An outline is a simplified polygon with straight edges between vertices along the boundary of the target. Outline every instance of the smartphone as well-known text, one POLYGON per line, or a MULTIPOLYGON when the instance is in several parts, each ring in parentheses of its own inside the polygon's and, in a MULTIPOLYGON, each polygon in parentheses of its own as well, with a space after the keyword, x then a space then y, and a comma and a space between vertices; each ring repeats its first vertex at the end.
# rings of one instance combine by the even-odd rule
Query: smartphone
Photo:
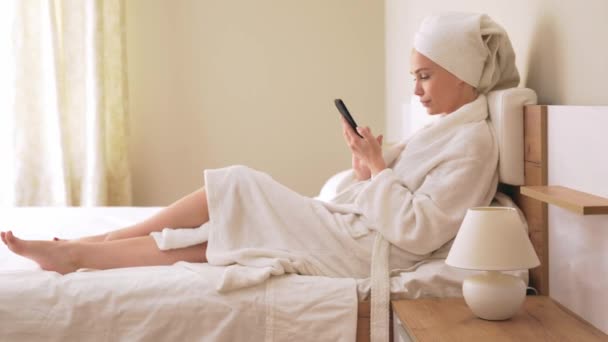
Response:
POLYGON ((351 127, 356 134, 360 137, 363 138, 363 136, 358 133, 357 129, 357 125, 355 121, 349 112, 343 101, 340 99, 335 99, 334 101, 337 108, 341 114, 345 119, 351 127))

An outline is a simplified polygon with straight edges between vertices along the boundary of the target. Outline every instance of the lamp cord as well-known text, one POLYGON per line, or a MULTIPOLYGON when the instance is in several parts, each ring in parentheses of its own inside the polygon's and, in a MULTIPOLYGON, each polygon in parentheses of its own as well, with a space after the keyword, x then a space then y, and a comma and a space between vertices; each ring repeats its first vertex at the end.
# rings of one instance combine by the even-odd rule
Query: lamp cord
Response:
POLYGON ((531 286, 528 286, 527 289, 526 293, 529 294, 534 295, 538 295, 538 290, 535 288, 531 286))

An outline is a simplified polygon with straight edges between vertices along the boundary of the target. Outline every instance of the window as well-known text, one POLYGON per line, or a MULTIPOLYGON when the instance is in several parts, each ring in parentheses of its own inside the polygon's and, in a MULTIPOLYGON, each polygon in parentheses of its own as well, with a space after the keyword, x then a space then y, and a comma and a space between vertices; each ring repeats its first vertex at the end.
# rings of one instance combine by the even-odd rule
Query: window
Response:
POLYGON ((15 22, 14 17, 16 0, 5 0, 0 3, 0 206, 5 206, 12 202, 13 192, 12 190, 14 177, 14 114, 13 116, 15 88, 13 84, 15 77, 15 58, 14 49, 15 43, 13 37, 13 29, 15 22))

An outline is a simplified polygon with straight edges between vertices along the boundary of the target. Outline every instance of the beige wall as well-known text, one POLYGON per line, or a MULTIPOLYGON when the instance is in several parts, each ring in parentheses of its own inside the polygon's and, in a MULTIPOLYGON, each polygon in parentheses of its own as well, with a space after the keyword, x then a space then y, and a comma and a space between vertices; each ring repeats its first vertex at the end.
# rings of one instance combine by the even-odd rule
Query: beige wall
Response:
MULTIPOLYGON (((386 88, 387 122, 395 128, 389 131, 394 138, 407 130, 408 106, 412 89, 411 78, 408 74, 409 53, 416 28, 425 16, 436 10, 470 11, 487 13, 504 26, 510 35, 517 54, 517 62, 522 78, 522 85, 534 89, 538 94, 540 103, 566 105, 608 105, 608 40, 605 36, 608 31, 608 0, 570 1, 538 0, 485 1, 477 0, 462 0, 457 2, 449 0, 421 1, 386 0, 387 54, 387 83, 386 88)), ((549 232, 551 296, 608 334, 608 307, 606 303, 607 265, 605 256, 608 216, 582 217, 550 207, 549 232)), ((588 116, 579 115, 561 123, 562 131, 551 128, 548 135, 560 142, 569 133, 567 149, 550 140, 549 181, 605 197, 608 192, 608 182, 592 175, 605 175, 608 170, 605 161, 598 163, 598 154, 585 155, 580 152, 593 153, 588 141, 599 141, 604 137, 605 123, 588 116), (592 123, 576 124, 578 120, 596 120, 592 123), (597 126, 594 131, 583 128, 597 126), (584 186, 579 185, 581 179, 585 179, 584 186), (586 162, 578 162, 583 156, 586 162), (573 138, 585 136, 589 139, 573 138)), ((597 150, 605 154, 603 139, 597 150)))
POLYGON ((203 184, 202 170, 236 164, 244 164, 270 173, 275 179, 306 195, 314 195, 329 175, 350 166, 350 155, 342 140, 338 114, 333 104, 334 97, 342 97, 360 123, 370 125, 374 131, 384 130, 384 5, 381 1, 323 0, 299 1, 266 0, 248 1, 175 0, 128 0, 127 5, 127 32, 131 127, 131 152, 135 205, 165 205, 203 184))

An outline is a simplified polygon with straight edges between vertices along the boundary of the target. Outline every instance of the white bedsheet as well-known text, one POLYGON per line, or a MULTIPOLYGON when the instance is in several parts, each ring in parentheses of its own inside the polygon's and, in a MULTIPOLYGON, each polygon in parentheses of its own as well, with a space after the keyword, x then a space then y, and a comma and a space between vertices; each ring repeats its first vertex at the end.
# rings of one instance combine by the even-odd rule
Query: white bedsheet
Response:
MULTIPOLYGON (((146 340, 181 341, 355 341, 358 300, 369 299, 370 279, 335 278, 292 275, 273 277, 263 284, 221 294, 216 291, 216 283, 223 273, 224 268, 183 262, 170 266, 141 267, 99 271, 76 272, 65 276, 40 270, 34 262, 11 253, 4 245, 0 243, 0 341, 129 341, 146 340)), ((114 207, 110 208, 0 208, 0 230, 12 229, 18 237, 30 239, 72 238, 100 233, 136 222, 153 214, 161 208, 114 207)), ((439 259, 427 261, 409 270, 393 274, 390 285, 392 298, 447 297, 461 296, 461 282, 471 271, 453 269, 439 259)), ((527 280, 527 272, 519 272, 523 279, 527 280)))
MULTIPOLYGON (((224 294, 217 293, 215 283, 224 268, 182 262, 169 266, 129 268, 101 271, 78 272, 62 276, 56 273, 40 271, 34 263, 14 255, 3 244, 0 248, 0 340, 82 341, 87 340, 116 341, 158 340, 173 341, 349 341, 355 340, 357 311, 357 285, 354 279, 345 278, 341 279, 292 275, 277 277, 259 285, 224 294)), ((134 222, 152 214, 160 208, 21 208, 17 209, 0 209, 0 230, 12 229, 21 238, 50 239, 54 236, 69 238, 98 233, 134 222)))

